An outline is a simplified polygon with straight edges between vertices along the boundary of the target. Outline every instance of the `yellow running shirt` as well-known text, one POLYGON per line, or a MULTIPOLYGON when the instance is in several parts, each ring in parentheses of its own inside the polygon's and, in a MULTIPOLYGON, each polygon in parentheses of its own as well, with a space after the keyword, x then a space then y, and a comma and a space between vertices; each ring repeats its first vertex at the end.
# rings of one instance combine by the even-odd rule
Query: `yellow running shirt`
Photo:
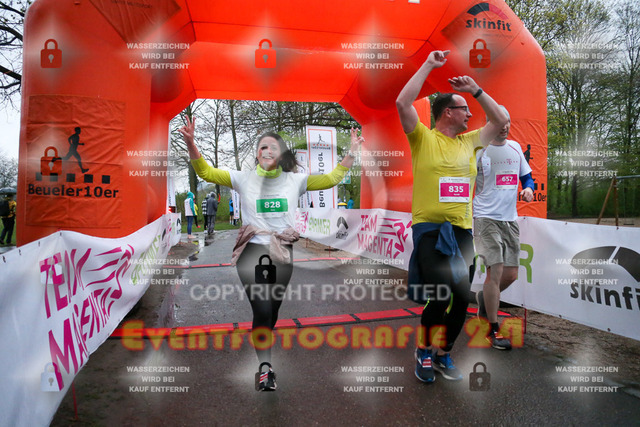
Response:
POLYGON ((448 137, 437 130, 428 129, 422 122, 418 122, 416 128, 407 135, 410 145, 412 156, 413 184, 412 216, 413 224, 425 222, 440 223, 448 221, 453 225, 466 229, 472 229, 472 198, 477 170, 474 148, 482 146, 478 130, 459 135, 454 139, 448 137))

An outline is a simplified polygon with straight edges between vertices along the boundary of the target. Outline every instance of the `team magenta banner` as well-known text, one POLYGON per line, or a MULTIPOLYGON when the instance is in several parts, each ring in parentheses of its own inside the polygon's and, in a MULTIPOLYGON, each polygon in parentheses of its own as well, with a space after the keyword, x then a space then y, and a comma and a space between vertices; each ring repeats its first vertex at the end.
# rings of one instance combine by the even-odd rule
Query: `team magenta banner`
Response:
POLYGON ((117 239, 97 238, 70 231, 61 231, 3 254, 0 260, 0 329, 0 362, 3 372, 0 393, 3 397, 0 402, 3 424, 15 426, 48 425, 75 376, 86 363, 89 357, 109 336, 148 288, 155 267, 164 261, 169 250, 180 239, 180 223, 178 214, 169 214, 162 217, 129 236, 117 239))
POLYGON ((381 209, 332 209, 328 210, 312 209, 298 209, 296 215, 296 229, 302 236, 326 245, 340 249, 369 258, 379 260, 383 263, 407 270, 411 253, 413 249, 411 229, 411 213, 390 211, 381 209))

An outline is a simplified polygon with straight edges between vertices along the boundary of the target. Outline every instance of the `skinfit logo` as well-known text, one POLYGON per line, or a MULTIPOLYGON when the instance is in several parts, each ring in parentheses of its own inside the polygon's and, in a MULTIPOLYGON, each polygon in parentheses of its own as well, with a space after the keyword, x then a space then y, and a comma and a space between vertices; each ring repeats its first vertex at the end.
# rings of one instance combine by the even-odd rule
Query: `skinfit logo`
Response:
POLYGON ((466 12, 474 17, 466 21, 466 28, 502 31, 511 32, 511 24, 508 20, 508 16, 501 10, 497 6, 484 2, 475 5, 466 12), (501 19, 495 20, 485 18, 487 17, 478 18, 478 15, 484 12, 489 12, 501 19))
POLYGON ((612 246, 603 246, 580 251, 571 260, 571 274, 577 276, 572 279, 560 279, 558 284, 570 284, 570 291, 569 297, 593 304, 597 304, 625 310, 640 310, 640 254, 629 248, 612 246))

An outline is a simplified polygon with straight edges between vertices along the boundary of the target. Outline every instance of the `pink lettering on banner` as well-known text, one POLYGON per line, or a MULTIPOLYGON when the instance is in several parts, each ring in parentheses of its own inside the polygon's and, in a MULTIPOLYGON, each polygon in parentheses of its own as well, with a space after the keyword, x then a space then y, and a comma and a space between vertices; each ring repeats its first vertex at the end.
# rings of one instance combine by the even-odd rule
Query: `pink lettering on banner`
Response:
POLYGON ((78 350, 74 345, 74 340, 71 331, 70 319, 66 319, 63 324, 63 352, 60 348, 53 335, 53 330, 48 331, 51 359, 59 369, 56 370, 56 378, 61 391, 64 387, 64 382, 61 373, 60 367, 63 366, 68 373, 70 372, 70 358, 73 362, 74 374, 78 371, 80 366, 78 362, 79 357, 77 356, 78 350))
POLYGON ((496 184, 497 186, 501 186, 505 185, 510 186, 517 185, 517 175, 515 174, 500 174, 496 175, 496 184))
POLYGON ((377 215, 361 215, 361 225, 360 230, 366 232, 373 232, 373 233, 377 232, 377 215))
POLYGON ((52 257, 40 261, 41 280, 41 284, 46 285, 44 287, 45 295, 45 307, 47 318, 51 317, 51 312, 47 290, 52 289, 47 285, 53 285, 56 297, 55 301, 56 305, 56 311, 60 310, 66 306, 66 302, 61 298, 57 287, 64 284, 64 276, 62 273, 62 266, 60 266, 61 260, 61 254, 57 253, 52 257))
POLYGON ((393 218, 383 218, 383 222, 382 227, 391 228, 393 231, 382 231, 381 234, 384 234, 394 236, 397 240, 394 245, 394 248, 398 250, 393 254, 393 258, 397 258, 401 253, 404 253, 405 249, 404 245, 408 237, 408 229, 410 229, 413 221, 410 221, 406 224, 403 223, 401 219, 393 218))
POLYGON ((469 197, 470 191, 470 183, 441 183, 441 191, 440 193, 441 197, 469 197))
POLYGON ((309 216, 309 212, 305 211, 296 211, 296 213, 295 228, 298 233, 302 234, 306 233, 307 228, 308 226, 309 216))
MULTIPOLYGON (((51 359, 58 367, 64 367, 67 373, 76 374, 89 356, 87 341, 101 331, 109 320, 114 303, 122 297, 122 287, 120 281, 130 266, 134 251, 132 246, 126 248, 118 247, 112 250, 92 256, 91 249, 87 249, 82 255, 78 256, 79 250, 64 251, 64 259, 60 252, 40 262, 41 276, 44 286, 45 308, 47 319, 57 324, 51 326, 48 334, 51 359), (101 266, 90 270, 86 268, 87 261, 91 258, 104 260, 101 266), (85 284, 83 278, 97 279, 85 284)), ((57 369, 56 375, 60 389, 65 388, 60 369, 57 369)))
POLYGON ((358 249, 366 251, 375 254, 382 255, 386 257, 393 258, 392 252, 393 246, 392 248, 393 241, 391 239, 373 234, 368 234, 358 233, 357 235, 358 249))
POLYGON ((378 215, 361 215, 361 225, 357 235, 357 239, 358 249, 389 258, 396 258, 405 251, 405 243, 408 237, 408 231, 413 223, 410 221, 406 224, 399 219, 393 218, 381 218, 380 225, 380 231, 378 231, 378 215))

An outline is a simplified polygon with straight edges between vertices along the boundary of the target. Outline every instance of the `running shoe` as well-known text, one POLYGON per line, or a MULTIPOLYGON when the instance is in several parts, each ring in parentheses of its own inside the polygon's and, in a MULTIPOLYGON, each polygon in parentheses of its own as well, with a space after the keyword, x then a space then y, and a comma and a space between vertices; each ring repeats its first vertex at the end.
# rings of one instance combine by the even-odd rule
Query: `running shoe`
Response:
POLYGON ((492 347, 501 350, 511 350, 512 346, 510 340, 500 335, 495 331, 491 330, 486 338, 490 343, 492 347))
POLYGON ((454 366, 453 361, 449 353, 445 353, 444 355, 435 355, 433 359, 433 368, 437 371, 441 373, 445 379, 457 381, 458 380, 462 380, 463 377, 460 371, 454 366))
POLYGON ((477 313, 477 317, 480 318, 487 318, 487 315, 486 308, 484 300, 483 291, 478 291, 476 294, 476 299, 478 307, 477 313))
POLYGON ((416 348, 415 353, 416 362, 415 375, 420 381, 429 383, 435 381, 435 375, 432 364, 432 354, 430 350, 426 349, 416 348))
POLYGON ((258 381, 257 390, 260 391, 275 391, 277 387, 276 382, 276 376, 272 368, 271 364, 267 362, 260 363, 258 374, 257 372, 258 381), (262 367, 267 365, 268 370, 262 373, 262 367))

